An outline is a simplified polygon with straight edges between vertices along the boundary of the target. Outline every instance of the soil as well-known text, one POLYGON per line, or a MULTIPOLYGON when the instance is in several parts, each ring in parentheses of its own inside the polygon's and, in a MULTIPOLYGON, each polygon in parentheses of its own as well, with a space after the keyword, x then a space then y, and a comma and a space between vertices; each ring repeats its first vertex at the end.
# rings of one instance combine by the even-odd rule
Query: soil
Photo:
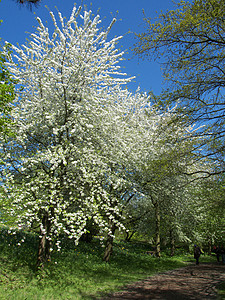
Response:
POLYGON ((137 299, 153 299, 176 300, 192 300, 217 299, 216 286, 220 283, 225 280, 225 265, 221 263, 201 263, 198 265, 189 265, 183 268, 173 270, 158 274, 147 279, 127 286, 124 291, 113 293, 101 299, 104 300, 117 300, 130 299, 128 300, 137 299))

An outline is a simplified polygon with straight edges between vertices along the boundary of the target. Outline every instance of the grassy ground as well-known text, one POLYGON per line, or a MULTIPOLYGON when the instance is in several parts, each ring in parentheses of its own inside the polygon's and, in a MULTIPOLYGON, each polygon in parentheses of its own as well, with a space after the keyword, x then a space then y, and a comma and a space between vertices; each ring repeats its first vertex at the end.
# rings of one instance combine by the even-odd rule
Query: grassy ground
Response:
POLYGON ((225 282, 221 283, 221 284, 217 286, 218 300, 224 300, 225 298, 225 282))
POLYGON ((35 266, 37 246, 37 242, 33 235, 27 235, 24 243, 20 246, 17 245, 22 237, 18 234, 14 235, 5 232, 1 234, 0 243, 0 299, 14 299, 18 300, 41 299, 95 299, 110 291, 114 291, 126 284, 166 270, 173 269, 184 266, 187 262, 194 261, 192 256, 186 256, 182 255, 171 258, 165 255, 160 260, 151 256, 146 254, 148 244, 116 242, 115 245, 113 255, 109 264, 103 263, 102 258, 104 249, 100 245, 98 240, 91 243, 86 243, 82 242, 78 247, 74 247, 69 241, 65 241, 61 252, 53 251, 52 260, 42 277, 35 272, 35 266))

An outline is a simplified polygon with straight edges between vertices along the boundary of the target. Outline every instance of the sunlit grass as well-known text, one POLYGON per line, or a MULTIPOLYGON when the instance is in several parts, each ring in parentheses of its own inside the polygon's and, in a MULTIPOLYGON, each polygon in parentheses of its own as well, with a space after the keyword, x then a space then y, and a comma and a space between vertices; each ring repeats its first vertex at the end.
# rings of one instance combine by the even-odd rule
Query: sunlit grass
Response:
POLYGON ((94 299, 103 295, 108 292, 114 291, 129 283, 145 278, 159 272, 163 272, 170 269, 181 267, 194 260, 190 255, 185 257, 182 255, 171 258, 165 255, 160 259, 151 256, 146 254, 149 246, 147 244, 116 242, 114 248, 113 254, 109 264, 104 263, 102 260, 104 248, 102 248, 98 240, 88 243, 81 242, 79 246, 75 247, 70 241, 65 240, 61 252, 54 251, 52 255, 52 259, 45 271, 40 277, 35 271, 35 265, 37 249, 37 241, 33 235, 29 235, 21 246, 17 246, 19 237, 15 235, 8 236, 6 232, 1 236, 0 243, 0 299, 13 299, 17 300, 32 299, 94 299))

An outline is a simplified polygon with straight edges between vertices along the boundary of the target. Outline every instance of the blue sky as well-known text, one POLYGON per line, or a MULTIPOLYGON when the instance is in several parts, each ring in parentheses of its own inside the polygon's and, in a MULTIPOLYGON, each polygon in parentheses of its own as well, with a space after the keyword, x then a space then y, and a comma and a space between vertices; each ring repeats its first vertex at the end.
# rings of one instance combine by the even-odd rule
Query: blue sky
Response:
MULTIPOLYGON (((139 33, 144 31, 145 26, 143 20, 143 8, 147 17, 153 18, 157 16, 157 12, 164 11, 174 8, 172 0, 87 0, 83 0, 83 3, 96 14, 98 10, 104 25, 107 26, 115 16, 118 20, 114 25, 111 32, 111 37, 123 35, 124 36, 119 45, 122 50, 127 50, 122 63, 123 71, 132 76, 136 76, 136 80, 127 87, 135 91, 139 85, 142 91, 152 91, 156 94, 160 93, 163 81, 159 64, 145 60, 140 60, 136 57, 132 57, 133 55, 130 49, 134 45, 135 41, 134 34, 128 34, 129 31, 139 33)), ((33 8, 32 12, 24 7, 20 7, 14 0, 1 0, 0 5, 0 18, 3 22, 0 26, 0 37, 5 40, 13 44, 17 43, 21 44, 25 43, 27 38, 29 38, 29 33, 34 32, 38 22, 35 19, 35 15, 40 17, 42 21, 48 23, 48 27, 52 28, 52 22, 50 18, 48 8, 56 14, 57 12, 56 7, 65 17, 69 18, 71 12, 75 1, 73 0, 42 0, 38 8, 33 8)), ((81 0, 76 0, 77 6, 81 4, 81 0)))

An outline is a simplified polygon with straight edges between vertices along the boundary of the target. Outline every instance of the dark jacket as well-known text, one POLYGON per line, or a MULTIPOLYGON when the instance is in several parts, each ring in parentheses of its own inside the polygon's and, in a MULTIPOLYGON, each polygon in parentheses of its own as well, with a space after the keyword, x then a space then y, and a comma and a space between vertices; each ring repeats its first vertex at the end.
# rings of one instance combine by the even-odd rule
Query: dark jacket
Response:
POLYGON ((202 253, 200 247, 196 246, 195 245, 194 252, 194 258, 199 258, 202 253))

